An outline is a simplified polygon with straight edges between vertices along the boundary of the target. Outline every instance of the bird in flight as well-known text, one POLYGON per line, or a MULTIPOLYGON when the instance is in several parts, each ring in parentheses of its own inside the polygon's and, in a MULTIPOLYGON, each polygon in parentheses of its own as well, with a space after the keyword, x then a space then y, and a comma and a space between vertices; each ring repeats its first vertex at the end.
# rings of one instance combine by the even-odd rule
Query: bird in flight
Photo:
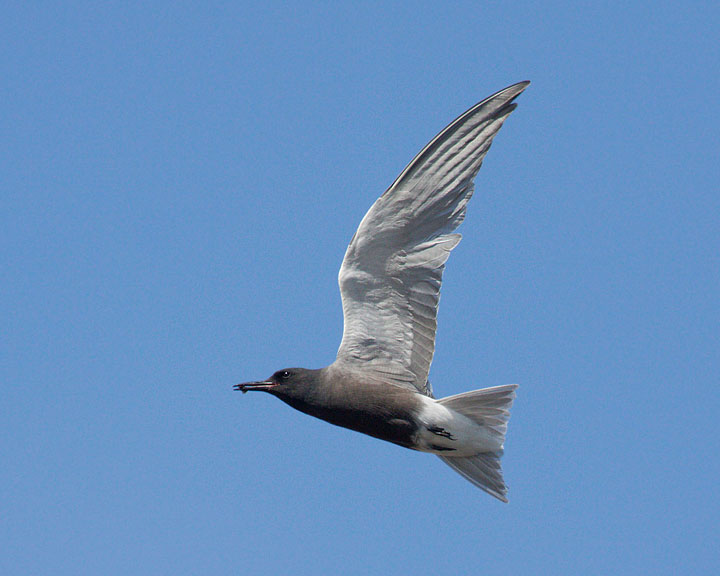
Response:
POLYGON ((343 337, 334 363, 322 369, 289 368, 278 370, 269 379, 235 385, 236 391, 265 391, 304 413, 411 449, 435 454, 469 481, 495 497, 507 503, 507 491, 500 464, 510 410, 517 385, 502 385, 435 399, 428 375, 434 352, 437 313, 443 270, 451 251, 462 237, 455 231, 464 218, 476 176, 497 132, 516 105, 514 101, 530 82, 521 82, 506 88, 475 105, 446 127, 416 156, 365 215, 347 249, 338 275, 344 319, 343 337))

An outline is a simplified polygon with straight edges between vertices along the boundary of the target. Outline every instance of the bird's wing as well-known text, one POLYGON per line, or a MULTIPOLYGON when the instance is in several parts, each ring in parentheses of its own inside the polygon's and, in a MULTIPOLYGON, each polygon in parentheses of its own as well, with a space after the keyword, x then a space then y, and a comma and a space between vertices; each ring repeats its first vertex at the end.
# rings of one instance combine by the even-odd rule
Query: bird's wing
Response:
POLYGON ((432 396, 428 374, 434 351, 437 309, 444 265, 461 236, 454 232, 464 218, 467 204, 473 192, 473 181, 496 133, 516 106, 513 101, 529 83, 523 82, 506 88, 474 106, 454 121, 429 143, 402 172, 391 186, 372 206, 361 222, 346 252, 339 274, 344 317, 344 333, 335 364, 347 369, 368 371, 379 378, 432 396))

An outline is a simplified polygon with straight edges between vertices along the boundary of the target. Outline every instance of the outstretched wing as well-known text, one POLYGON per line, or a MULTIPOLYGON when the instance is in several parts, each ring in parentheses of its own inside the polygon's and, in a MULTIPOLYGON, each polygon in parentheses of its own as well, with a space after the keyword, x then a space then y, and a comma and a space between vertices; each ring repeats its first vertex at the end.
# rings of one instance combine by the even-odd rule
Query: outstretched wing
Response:
POLYGON ((453 233, 464 218, 467 204, 473 192, 473 181, 494 138, 504 121, 517 105, 512 102, 530 82, 522 82, 506 88, 474 106, 449 125, 418 154, 383 195, 375 202, 361 222, 346 252, 339 275, 344 317, 344 333, 335 364, 347 369, 369 372, 381 379, 415 389, 432 397, 428 374, 434 351, 437 312, 443 269, 451 250, 460 242, 461 234, 453 233))

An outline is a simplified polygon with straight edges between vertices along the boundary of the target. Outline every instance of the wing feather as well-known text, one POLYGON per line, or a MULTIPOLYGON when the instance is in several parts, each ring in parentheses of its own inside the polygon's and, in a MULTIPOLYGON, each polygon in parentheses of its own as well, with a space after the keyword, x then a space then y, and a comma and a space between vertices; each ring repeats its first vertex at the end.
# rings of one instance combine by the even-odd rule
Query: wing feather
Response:
POLYGON ((335 364, 348 369, 362 370, 398 385, 409 387, 432 396, 428 375, 434 352, 437 313, 443 270, 450 253, 462 237, 454 231, 464 219, 467 204, 473 194, 473 181, 494 138, 504 121, 516 106, 512 101, 526 88, 528 81, 510 86, 474 106, 449 125, 419 153, 365 215, 347 249, 339 274, 344 317, 344 333, 335 364))

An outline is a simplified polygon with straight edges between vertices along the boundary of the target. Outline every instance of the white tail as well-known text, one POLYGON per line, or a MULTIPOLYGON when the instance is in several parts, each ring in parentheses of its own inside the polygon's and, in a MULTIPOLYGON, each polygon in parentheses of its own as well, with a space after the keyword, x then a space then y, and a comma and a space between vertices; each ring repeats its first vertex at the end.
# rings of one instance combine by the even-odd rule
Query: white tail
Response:
POLYGON ((472 456, 466 457, 438 456, 446 463, 468 480, 483 490, 502 501, 507 502, 507 488, 504 482, 500 462, 503 452, 502 448, 510 415, 509 411, 515 397, 516 385, 506 385, 468 392, 436 400, 442 405, 465 416, 481 426, 497 439, 501 449, 490 452, 482 452, 472 456))

